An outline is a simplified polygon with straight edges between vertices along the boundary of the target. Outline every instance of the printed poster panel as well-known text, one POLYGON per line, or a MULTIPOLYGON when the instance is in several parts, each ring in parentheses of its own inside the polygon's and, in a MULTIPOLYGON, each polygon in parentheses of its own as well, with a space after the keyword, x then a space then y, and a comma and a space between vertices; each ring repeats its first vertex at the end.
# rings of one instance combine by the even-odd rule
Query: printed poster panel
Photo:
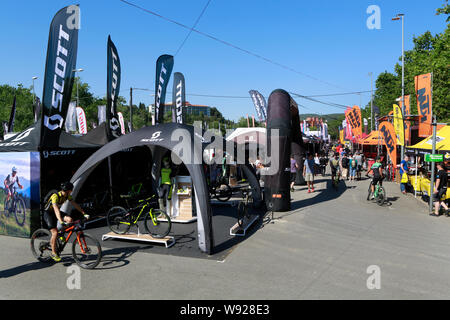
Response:
POLYGON ((39 179, 40 177, 39 152, 11 152, 9 153, 0 153, 0 179, 2 183, 0 194, 0 235, 16 236, 21 237, 30 237, 33 229, 36 229, 37 221, 31 222, 31 207, 36 208, 33 212, 33 216, 39 217, 39 179), (13 167, 15 171, 13 174, 13 167))

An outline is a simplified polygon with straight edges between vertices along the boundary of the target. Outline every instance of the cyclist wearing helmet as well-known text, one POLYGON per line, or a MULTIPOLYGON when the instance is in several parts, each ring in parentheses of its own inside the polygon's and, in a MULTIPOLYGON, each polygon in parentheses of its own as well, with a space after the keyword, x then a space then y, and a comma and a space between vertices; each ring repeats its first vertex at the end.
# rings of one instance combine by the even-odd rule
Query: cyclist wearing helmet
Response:
POLYGON ((85 214, 84 210, 74 201, 71 195, 73 188, 73 184, 69 182, 65 182, 61 184, 61 191, 53 193, 45 205, 43 218, 47 225, 47 226, 51 233, 52 259, 57 262, 62 259, 57 255, 56 250, 56 244, 58 229, 62 229, 63 226, 74 221, 71 216, 61 212, 60 209, 63 204, 68 200, 77 210, 83 214, 86 219, 90 217, 85 214))
POLYGON ((20 189, 23 189, 23 185, 20 184, 18 175, 17 174, 17 168, 15 167, 12 168, 12 173, 8 175, 4 181, 6 197, 6 201, 10 201, 8 200, 12 197, 13 191, 13 187, 16 182, 20 189))
POLYGON ((382 164, 381 162, 381 158, 378 156, 376 159, 376 161, 372 166, 369 171, 372 171, 373 173, 373 177, 371 185, 371 192, 372 196, 371 199, 374 199, 374 196, 375 186, 379 181, 381 186, 382 182, 383 178, 384 180, 382 164))

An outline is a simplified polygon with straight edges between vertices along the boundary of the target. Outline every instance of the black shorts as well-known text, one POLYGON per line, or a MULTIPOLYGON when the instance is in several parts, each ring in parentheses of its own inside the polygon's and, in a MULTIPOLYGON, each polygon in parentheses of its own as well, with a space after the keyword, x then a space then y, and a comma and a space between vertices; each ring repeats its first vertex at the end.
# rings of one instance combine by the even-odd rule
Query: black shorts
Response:
POLYGON ((447 189, 448 188, 443 188, 438 190, 438 193, 434 193, 433 196, 433 200, 436 201, 441 201, 441 197, 442 198, 445 193, 446 195, 447 189))
MULTIPOLYGON (((52 229, 57 228, 57 224, 58 220, 57 221, 56 214, 51 210, 48 210, 44 211, 43 219, 46 225, 48 230, 52 229)), ((71 216, 61 212, 61 217, 63 220, 65 216, 71 216)))
POLYGON ((379 181, 381 186, 382 184, 382 182, 383 178, 379 177, 373 177, 372 181, 372 185, 375 185, 373 186, 377 185, 377 184, 379 181))
POLYGON ((290 179, 291 183, 296 181, 296 173, 295 172, 291 172, 290 175, 290 179))

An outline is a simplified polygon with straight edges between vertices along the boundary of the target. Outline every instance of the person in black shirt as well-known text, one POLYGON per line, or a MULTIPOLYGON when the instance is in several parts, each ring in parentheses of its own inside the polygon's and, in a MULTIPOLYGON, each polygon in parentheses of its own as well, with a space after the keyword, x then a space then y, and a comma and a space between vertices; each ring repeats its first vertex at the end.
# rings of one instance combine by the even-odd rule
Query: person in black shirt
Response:
POLYGON ((437 167, 438 171, 434 189, 433 198, 435 202, 435 213, 430 213, 431 216, 439 216, 439 211, 441 204, 446 210, 445 216, 449 216, 449 210, 446 204, 445 205, 445 200, 443 201, 440 199, 446 194, 447 190, 447 184, 448 180, 447 173, 444 167, 443 163, 439 162, 441 163, 437 163, 437 167))

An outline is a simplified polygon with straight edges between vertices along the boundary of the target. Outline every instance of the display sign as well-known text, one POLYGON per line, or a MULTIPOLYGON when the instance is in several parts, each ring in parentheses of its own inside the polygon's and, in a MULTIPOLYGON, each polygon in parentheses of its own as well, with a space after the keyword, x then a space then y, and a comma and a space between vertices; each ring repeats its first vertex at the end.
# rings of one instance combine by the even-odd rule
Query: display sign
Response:
POLYGON ((441 154, 426 154, 425 157, 425 161, 428 162, 442 162, 443 160, 443 155, 441 154))

